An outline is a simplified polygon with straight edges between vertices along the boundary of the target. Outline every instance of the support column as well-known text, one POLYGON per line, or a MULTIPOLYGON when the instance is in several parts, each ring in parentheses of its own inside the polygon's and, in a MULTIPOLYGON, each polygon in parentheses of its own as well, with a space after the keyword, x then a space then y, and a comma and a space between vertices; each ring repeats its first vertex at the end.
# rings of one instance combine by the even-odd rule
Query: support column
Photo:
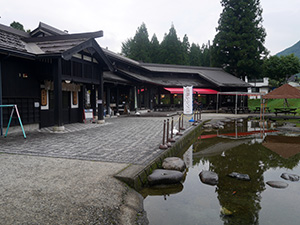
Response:
POLYGON ((135 86, 134 89, 134 110, 137 111, 138 106, 137 93, 137 86, 135 86))
POLYGON ((107 86, 106 91, 106 108, 107 112, 106 115, 110 115, 110 105, 111 101, 110 103, 111 96, 111 92, 110 87, 107 86))
POLYGON ((138 86, 138 92, 137 90, 138 96, 138 104, 137 108, 141 109, 141 86, 138 86))
POLYGON ((153 110, 153 100, 154 102, 153 97, 153 88, 151 87, 149 87, 149 109, 152 110, 153 110))
POLYGON ((119 88, 117 85, 116 90, 116 107, 117 113, 116 111, 117 116, 121 115, 119 113, 119 88))
MULTIPOLYGON (((3 104, 2 99, 2 67, 1 63, 2 63, 0 60, 0 105, 2 105, 3 104)), ((3 136, 3 118, 2 107, 0 107, 0 135, 3 136)))
POLYGON ((98 123, 104 123, 105 121, 104 122, 103 112, 104 108, 103 110, 103 73, 101 68, 101 73, 99 74, 99 78, 98 95, 98 102, 97 100, 98 108, 98 123))
POLYGON ((161 100, 161 91, 159 87, 158 90, 158 104, 160 108, 161 100))
POLYGON ((54 119, 55 125, 54 130, 56 131, 60 131, 64 130, 63 121, 62 99, 62 65, 61 58, 54 60, 53 72, 54 90, 54 103, 55 101, 54 108, 54 119))
POLYGON ((91 96, 91 107, 93 110, 93 115, 96 116, 96 87, 95 89, 94 85, 92 85, 91 96))
POLYGON ((84 117, 83 119, 84 105, 84 101, 85 89, 85 85, 84 85, 80 87, 80 91, 78 95, 80 96, 78 96, 79 98, 79 113, 78 117, 80 122, 83 122, 84 117))

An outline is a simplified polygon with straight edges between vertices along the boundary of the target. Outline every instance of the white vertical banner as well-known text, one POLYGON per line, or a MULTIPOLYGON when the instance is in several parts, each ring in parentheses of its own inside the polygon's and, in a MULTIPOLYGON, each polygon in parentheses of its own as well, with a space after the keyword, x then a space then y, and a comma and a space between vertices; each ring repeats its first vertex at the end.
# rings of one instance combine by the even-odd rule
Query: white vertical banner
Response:
POLYGON ((193 113, 193 86, 188 86, 183 88, 183 106, 184 114, 189 114, 189 115, 193 113))

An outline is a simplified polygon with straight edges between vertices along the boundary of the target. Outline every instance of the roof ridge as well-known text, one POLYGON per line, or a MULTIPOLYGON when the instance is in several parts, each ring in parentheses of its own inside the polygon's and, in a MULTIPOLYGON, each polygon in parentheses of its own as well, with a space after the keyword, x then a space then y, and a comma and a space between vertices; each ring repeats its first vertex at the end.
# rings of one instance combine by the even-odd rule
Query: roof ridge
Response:
POLYGON ((30 34, 24 31, 23 31, 13 28, 12 27, 1 24, 0 25, 0 30, 1 30, 8 33, 24 37, 30 37, 30 34))

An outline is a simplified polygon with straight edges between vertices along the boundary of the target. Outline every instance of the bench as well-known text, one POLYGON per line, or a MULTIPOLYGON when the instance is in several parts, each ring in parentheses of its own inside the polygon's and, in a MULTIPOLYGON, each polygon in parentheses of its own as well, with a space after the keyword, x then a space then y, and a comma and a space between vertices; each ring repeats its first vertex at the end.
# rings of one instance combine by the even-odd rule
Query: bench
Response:
POLYGON ((294 114, 295 117, 295 115, 297 112, 296 113, 296 108, 275 108, 274 110, 276 111, 274 112, 276 116, 281 113, 286 115, 289 114, 294 114))
POLYGON ((223 107, 219 110, 223 110, 227 113, 235 113, 235 109, 232 107, 223 107))
POLYGON ((239 112, 242 113, 249 113, 252 111, 247 107, 239 107, 237 110, 238 114, 239 112))
MULTIPOLYGON (((260 107, 256 107, 253 111, 254 113, 262 111, 261 110, 261 108, 260 107)), ((272 111, 268 108, 270 107, 266 107, 264 108, 265 112, 271 113, 270 112, 272 111)))

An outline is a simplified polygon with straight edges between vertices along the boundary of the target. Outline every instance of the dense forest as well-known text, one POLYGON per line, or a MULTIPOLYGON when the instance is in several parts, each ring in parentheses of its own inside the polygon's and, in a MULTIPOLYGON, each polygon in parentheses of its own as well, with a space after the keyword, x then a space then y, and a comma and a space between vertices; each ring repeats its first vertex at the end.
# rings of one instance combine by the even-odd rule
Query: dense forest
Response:
POLYGON ((149 41, 149 35, 145 23, 143 23, 137 30, 135 36, 125 41, 122 45, 122 54, 125 56, 138 61, 150 63, 173 64, 181 65, 200 66, 211 66, 210 59, 210 48, 209 44, 204 44, 200 46, 194 43, 190 44, 186 34, 181 41, 177 34, 175 27, 172 25, 168 33, 165 34, 163 39, 160 44, 155 34, 152 37, 149 41))

